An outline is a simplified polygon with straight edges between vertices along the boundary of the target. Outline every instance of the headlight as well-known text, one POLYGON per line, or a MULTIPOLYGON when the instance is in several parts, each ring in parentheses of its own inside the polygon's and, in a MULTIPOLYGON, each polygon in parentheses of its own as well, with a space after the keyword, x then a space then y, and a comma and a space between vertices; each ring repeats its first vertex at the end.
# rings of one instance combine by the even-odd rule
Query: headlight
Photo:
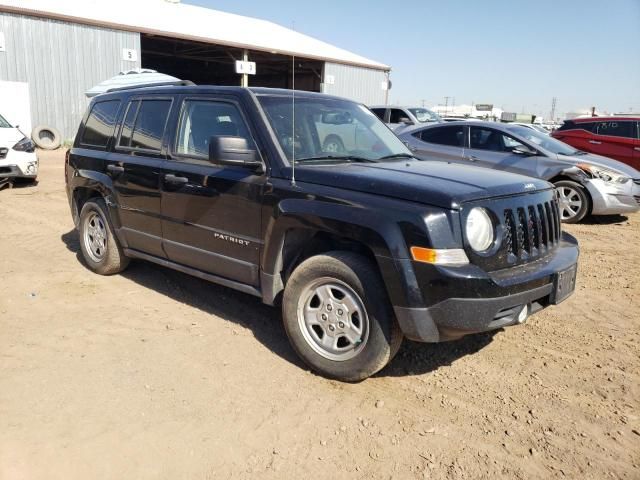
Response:
POLYGON ((33 142, 29 139, 27 137, 23 137, 22 139, 13 146, 13 150, 27 152, 33 152, 35 148, 35 146, 33 142))
POLYGON ((578 164, 577 167, 589 174, 590 177, 600 179, 606 182, 615 183, 619 183, 623 184, 629 181, 630 178, 619 173, 608 169, 603 168, 588 164, 578 164))
POLYGON ((467 239, 470 245, 475 251, 480 252, 487 250, 493 244, 494 238, 494 230, 492 221, 486 210, 482 208, 476 207, 471 210, 467 217, 465 229, 467 239))

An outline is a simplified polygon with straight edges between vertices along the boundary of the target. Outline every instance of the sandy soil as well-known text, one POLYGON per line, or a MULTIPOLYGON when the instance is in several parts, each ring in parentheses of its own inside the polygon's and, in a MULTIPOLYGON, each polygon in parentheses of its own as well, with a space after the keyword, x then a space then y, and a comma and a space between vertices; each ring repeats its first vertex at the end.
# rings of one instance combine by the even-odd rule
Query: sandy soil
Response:
POLYGON ((41 154, 41 181, 37 186, 0 190, 0 479, 287 478, 516 478, 640 478, 640 276, 640 215, 609 218, 566 228, 580 239, 582 254, 576 295, 563 304, 532 317, 525 325, 448 344, 430 345, 406 342, 395 361, 377 376, 357 385, 343 384, 318 377, 303 368, 286 341, 278 310, 263 306, 258 299, 139 261, 122 275, 104 278, 91 273, 79 260, 79 248, 64 190, 62 153, 41 154))

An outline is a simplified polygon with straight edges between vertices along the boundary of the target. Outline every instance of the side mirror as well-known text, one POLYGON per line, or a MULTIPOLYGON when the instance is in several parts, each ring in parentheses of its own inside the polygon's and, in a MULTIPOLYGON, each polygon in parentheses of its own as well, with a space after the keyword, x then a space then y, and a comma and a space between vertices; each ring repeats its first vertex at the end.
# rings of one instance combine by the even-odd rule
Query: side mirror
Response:
POLYGON ((527 156, 532 156, 539 155, 537 151, 531 148, 524 145, 523 145, 512 148, 512 153, 527 156))
POLYGON ((411 125, 415 124, 408 118, 406 117, 402 117, 400 118, 399 119, 399 123, 402 123, 406 125, 411 125))
POLYGON ((259 158, 256 150, 250 149, 247 139, 243 137, 231 136, 211 136, 209 142, 209 162, 219 165, 229 165, 246 167, 256 169, 263 166, 259 158))

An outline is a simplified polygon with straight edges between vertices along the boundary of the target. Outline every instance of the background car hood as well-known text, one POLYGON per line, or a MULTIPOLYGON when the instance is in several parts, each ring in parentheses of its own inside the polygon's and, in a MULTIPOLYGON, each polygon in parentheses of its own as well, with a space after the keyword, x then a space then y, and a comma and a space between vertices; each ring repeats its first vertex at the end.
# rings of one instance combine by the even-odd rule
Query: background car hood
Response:
POLYGON ((23 138, 23 136, 17 129, 13 128, 0 128, 0 147, 12 148, 17 142, 23 138))
POLYGON ((590 153, 581 155, 571 156, 562 155, 558 154, 557 157, 560 160, 567 161, 574 164, 581 163, 586 163, 616 171, 620 173, 635 179, 640 178, 640 172, 631 166, 610 158, 590 153))
POLYGON ((408 160, 374 163, 350 163, 326 165, 296 165, 296 177, 297 181, 319 184, 397 198, 447 208, 459 208, 462 203, 492 197, 527 193, 552 188, 551 184, 546 181, 512 173, 477 167, 452 164, 436 161, 408 160))

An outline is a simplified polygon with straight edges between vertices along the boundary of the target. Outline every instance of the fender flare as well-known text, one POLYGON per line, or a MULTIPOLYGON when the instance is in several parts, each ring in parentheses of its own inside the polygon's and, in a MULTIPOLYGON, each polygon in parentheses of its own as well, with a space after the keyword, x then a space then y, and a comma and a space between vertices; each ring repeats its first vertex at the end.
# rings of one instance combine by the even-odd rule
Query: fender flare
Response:
POLYGON ((307 230, 312 234, 324 232, 361 243, 373 252, 392 304, 406 306, 424 303, 419 289, 407 287, 416 285, 416 279, 412 268, 405 268, 409 262, 407 246, 399 226, 391 222, 381 223, 380 216, 373 211, 344 204, 333 204, 327 209, 327 203, 306 199, 286 199, 279 203, 273 216, 269 218, 265 232, 265 243, 262 255, 261 285, 265 304, 272 304, 278 294, 284 287, 284 280, 281 274, 283 267, 283 253, 288 233, 292 230, 307 230), (373 229, 374 221, 378 226, 373 229))
POLYGON ((81 188, 92 190, 98 192, 103 198, 108 208, 112 223, 117 232, 121 227, 121 224, 115 192, 115 188, 111 177, 103 173, 91 170, 80 169, 75 172, 69 183, 69 187, 73 201, 72 210, 74 217, 74 222, 76 221, 76 217, 79 213, 76 207, 76 191, 81 188))

